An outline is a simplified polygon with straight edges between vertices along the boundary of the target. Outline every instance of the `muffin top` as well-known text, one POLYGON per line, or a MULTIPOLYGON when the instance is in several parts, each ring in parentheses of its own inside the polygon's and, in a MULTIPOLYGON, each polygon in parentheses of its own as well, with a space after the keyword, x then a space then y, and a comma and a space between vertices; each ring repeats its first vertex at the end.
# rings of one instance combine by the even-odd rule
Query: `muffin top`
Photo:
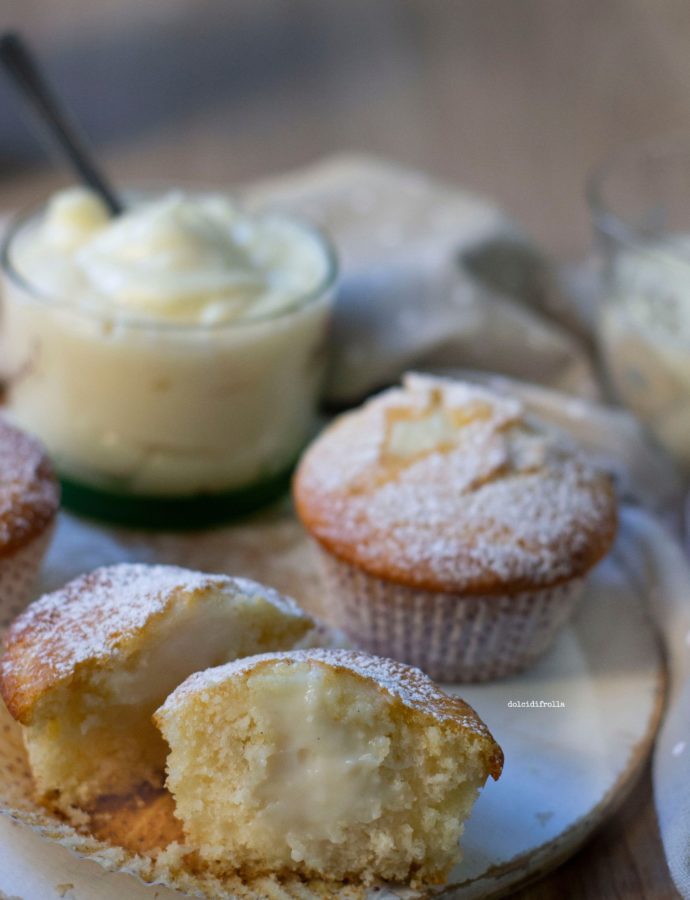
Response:
POLYGON ((582 460, 564 438, 529 416, 520 402, 471 384, 419 375, 407 375, 402 387, 385 391, 360 408, 337 419, 308 449, 300 464, 294 486, 296 509, 305 527, 328 552, 376 577, 425 590, 481 595, 551 587, 585 574, 608 550, 616 533, 616 505, 610 477, 582 460))
POLYGON ((59 486, 51 465, 43 448, 36 440, 12 426, 0 416, 0 557, 8 555, 24 546, 46 529, 56 515, 59 504, 59 486))
POLYGON ((475 710, 459 697, 445 693, 421 670, 394 660, 373 656, 360 651, 344 649, 313 649, 261 654, 243 658, 192 675, 172 693, 153 716, 159 727, 164 726, 170 718, 207 695, 211 690, 278 664, 319 666, 337 672, 349 673, 363 684, 371 684, 398 704, 405 718, 409 719, 413 713, 426 716, 455 733, 473 737, 480 743, 487 774, 497 780, 503 768, 503 752, 475 710))
POLYGON ((63 587, 34 601, 12 624, 4 637, 4 652, 0 661, 0 693, 10 713, 24 724, 29 724, 36 703, 50 691, 72 680, 80 672, 93 671, 100 667, 111 670, 117 661, 129 659, 156 639, 163 619, 176 607, 195 610, 201 615, 205 606, 211 607, 227 598, 227 603, 256 598, 277 611, 274 619, 257 619, 255 643, 269 623, 281 625, 299 641, 315 623, 295 602, 270 588, 248 579, 202 573, 174 566, 122 563, 99 568, 76 578, 63 587))

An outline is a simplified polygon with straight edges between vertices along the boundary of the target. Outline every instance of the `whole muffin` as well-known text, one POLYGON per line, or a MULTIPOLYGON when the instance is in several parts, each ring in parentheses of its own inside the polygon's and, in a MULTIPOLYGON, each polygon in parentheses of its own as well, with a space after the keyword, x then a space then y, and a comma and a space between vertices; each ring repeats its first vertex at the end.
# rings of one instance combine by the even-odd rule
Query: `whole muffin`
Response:
POLYGON ((5 627, 14 616, 23 609, 28 601, 42 560, 48 547, 59 505, 59 485, 45 451, 35 439, 17 429, 0 417, 0 628, 5 627))
POLYGON ((611 478, 579 458, 575 450, 545 425, 530 418, 518 401, 467 383, 409 374, 401 387, 385 391, 360 408, 338 418, 306 451, 295 478, 294 495, 298 517, 322 549, 327 581, 326 614, 364 649, 417 666, 439 681, 481 681, 508 675, 525 667, 544 652, 574 609, 588 571, 608 552, 616 532, 616 505, 611 478))

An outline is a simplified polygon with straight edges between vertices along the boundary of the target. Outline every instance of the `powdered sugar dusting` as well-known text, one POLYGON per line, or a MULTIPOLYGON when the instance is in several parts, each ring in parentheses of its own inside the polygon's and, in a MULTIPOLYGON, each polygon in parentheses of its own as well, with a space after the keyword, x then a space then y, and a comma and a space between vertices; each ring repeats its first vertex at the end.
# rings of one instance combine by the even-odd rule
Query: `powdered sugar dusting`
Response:
POLYGON ((213 594, 248 597, 257 596, 272 604, 285 615, 311 622, 311 618, 292 601, 273 590, 248 579, 206 574, 173 566, 126 563, 97 569, 70 582, 63 588, 37 600, 12 624, 5 638, 5 653, 0 662, 0 683, 11 678, 23 690, 32 692, 70 676, 79 665, 87 661, 100 661, 126 655, 129 642, 156 617, 161 615, 177 601, 191 602, 213 594))
POLYGON ((57 512, 59 501, 59 488, 51 466, 43 449, 37 441, 12 426, 0 417, 0 554, 8 553, 25 544, 48 526, 57 512))
POLYGON ((244 658, 192 675, 170 695, 155 716, 163 723, 168 716, 176 714, 187 703, 192 702, 209 691, 264 667, 286 663, 294 665, 305 664, 318 664, 337 670, 344 670, 365 679, 390 696, 399 700, 407 707, 430 715, 439 722, 450 723, 462 729, 484 737, 491 742, 493 751, 501 754, 487 728, 471 707, 458 697, 448 695, 420 670, 396 661, 346 649, 318 649, 261 654, 244 658))
POLYGON ((543 425, 526 418, 519 403, 474 386, 427 377, 407 377, 404 388, 386 392, 355 412, 343 417, 312 446, 299 469, 296 491, 297 509, 306 526, 328 550, 378 576, 434 590, 490 590, 508 586, 514 589, 553 585, 584 573, 606 550, 615 530, 615 505, 608 477, 593 469, 543 425), (390 454, 387 442, 392 409, 398 418, 424 415, 435 403, 455 425, 444 438, 445 443, 404 459, 390 454))

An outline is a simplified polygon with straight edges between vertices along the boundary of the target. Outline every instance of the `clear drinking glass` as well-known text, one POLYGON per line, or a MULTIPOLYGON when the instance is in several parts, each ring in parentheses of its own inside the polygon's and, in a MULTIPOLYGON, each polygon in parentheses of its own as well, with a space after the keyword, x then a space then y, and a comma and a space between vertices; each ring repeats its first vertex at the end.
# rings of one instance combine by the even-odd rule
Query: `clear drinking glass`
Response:
POLYGON ((590 180, 589 196, 593 219, 604 261, 604 297, 599 313, 598 336, 605 369, 614 395, 645 422, 686 473, 690 475, 690 138, 652 142, 628 148, 610 159, 590 180))
POLYGON ((64 504, 76 510, 110 520, 149 526, 197 526, 223 520, 258 507, 285 490, 292 468, 313 427, 325 359, 325 341, 336 276, 336 260, 329 240, 304 223, 297 223, 317 239, 325 257, 325 278, 307 295, 297 298, 290 306, 260 319, 211 324, 147 321, 85 308, 39 290, 13 263, 13 243, 43 211, 19 217, 10 229, 2 250, 3 299, 0 308, 0 376, 5 382, 5 408, 11 419, 44 441, 62 478, 64 504))

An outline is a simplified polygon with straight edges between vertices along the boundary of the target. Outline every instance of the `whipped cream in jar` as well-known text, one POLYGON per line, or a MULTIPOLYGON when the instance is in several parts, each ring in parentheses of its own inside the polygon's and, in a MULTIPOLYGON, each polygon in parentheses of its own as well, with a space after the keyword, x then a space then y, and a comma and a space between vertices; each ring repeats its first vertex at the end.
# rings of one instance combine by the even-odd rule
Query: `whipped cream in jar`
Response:
POLYGON ((0 311, 0 374, 5 381, 9 417, 44 440, 62 476, 66 499, 74 507, 129 521, 184 525, 226 517, 259 504, 281 488, 312 428, 325 358, 325 341, 337 267, 328 239, 306 224, 283 215, 249 212, 222 194, 173 191, 157 196, 132 194, 122 215, 112 220, 98 198, 85 188, 71 188, 52 197, 45 209, 15 222, 3 250, 4 294, 0 311))
POLYGON ((647 423, 659 441, 685 469, 690 473, 690 235, 678 237, 662 246, 655 244, 618 254, 606 285, 608 293, 599 318, 599 338, 606 369, 616 393, 639 418, 647 423))
POLYGON ((690 477, 690 141, 683 139, 660 139, 624 148, 608 160, 594 175, 590 183, 589 198, 603 262, 602 297, 598 320, 598 339, 604 365, 614 395, 644 422, 658 441, 690 477))

